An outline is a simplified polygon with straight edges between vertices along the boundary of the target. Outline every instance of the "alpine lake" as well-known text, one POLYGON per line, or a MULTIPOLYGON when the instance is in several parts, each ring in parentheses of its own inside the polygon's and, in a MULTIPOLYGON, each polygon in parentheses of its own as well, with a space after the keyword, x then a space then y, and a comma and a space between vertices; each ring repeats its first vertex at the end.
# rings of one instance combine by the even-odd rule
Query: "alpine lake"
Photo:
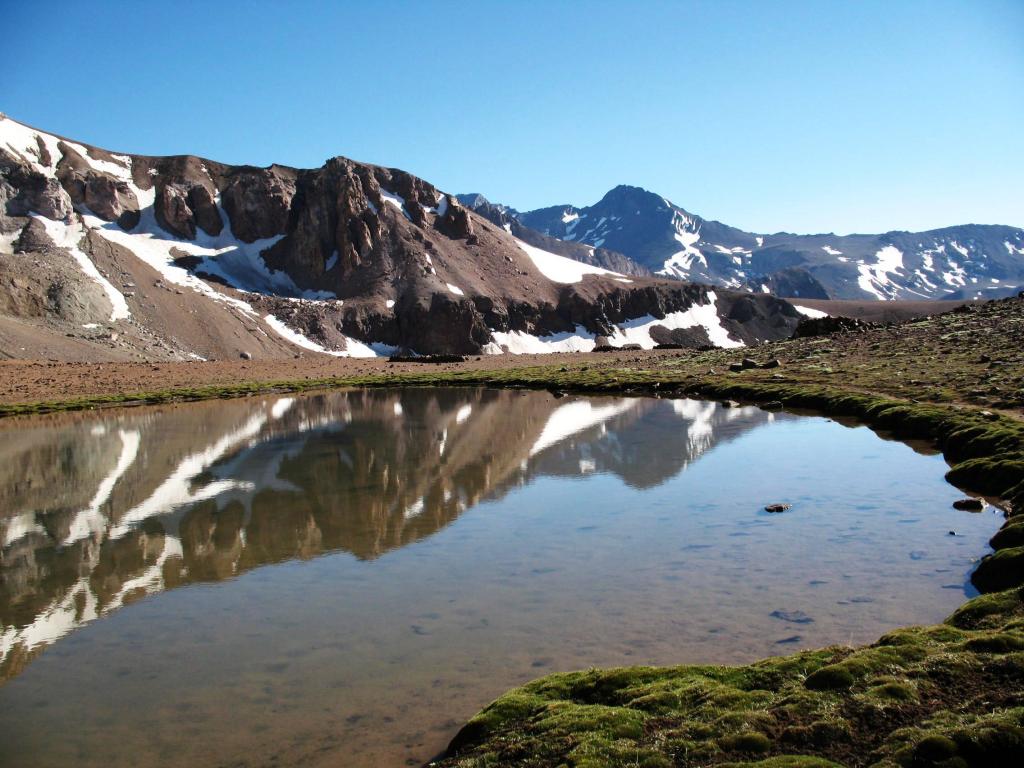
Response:
POLYGON ((812 647, 869 642, 894 627, 940 621, 974 593, 967 578, 1003 518, 990 508, 976 515, 951 508, 962 494, 944 481, 945 461, 933 451, 884 438, 864 426, 818 417, 683 399, 563 396, 537 391, 461 388, 347 390, 13 419, 0 426, 0 764, 12 768, 139 766, 420 766, 442 751, 464 721, 507 689, 549 672, 633 664, 738 663, 812 647), (779 515, 764 511, 772 502, 792 505, 779 515))

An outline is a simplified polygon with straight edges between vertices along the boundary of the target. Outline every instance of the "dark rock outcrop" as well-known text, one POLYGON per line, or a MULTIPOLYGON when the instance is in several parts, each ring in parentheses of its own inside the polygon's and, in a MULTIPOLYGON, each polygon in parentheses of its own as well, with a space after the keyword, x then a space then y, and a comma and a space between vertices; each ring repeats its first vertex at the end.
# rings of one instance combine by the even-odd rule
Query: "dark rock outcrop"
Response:
POLYGON ((221 192, 222 205, 229 218, 233 234, 244 242, 252 242, 284 233, 287 225, 293 197, 295 193, 295 171, 272 165, 268 170, 241 168, 230 176, 226 186, 221 192))
POLYGON ((800 338, 829 335, 844 332, 860 332, 876 326, 858 319, 839 316, 828 316, 820 318, 805 318, 800 320, 793 333, 793 338, 800 338))
POLYGON ((33 212, 54 220, 64 220, 73 211, 72 200, 58 181, 37 172, 27 163, 4 150, 0 150, 0 214, 8 216, 26 216, 33 212))
POLYGON ((213 193, 203 184, 185 182, 164 184, 158 190, 155 200, 155 215, 158 222, 164 229, 184 239, 194 240, 197 232, 197 226, 209 235, 216 236, 222 231, 223 223, 215 202, 213 193))
POLYGON ((444 215, 438 219, 437 228, 452 238, 470 241, 471 237, 475 243, 473 224, 468 210, 461 205, 455 197, 446 196, 447 205, 444 215))
POLYGON ((60 142, 58 146, 63 154, 56 167, 57 177, 75 205, 83 206, 105 221, 116 222, 122 229, 129 230, 137 226, 140 216, 139 201, 128 184, 112 175, 94 170, 82 156, 65 142, 60 142))

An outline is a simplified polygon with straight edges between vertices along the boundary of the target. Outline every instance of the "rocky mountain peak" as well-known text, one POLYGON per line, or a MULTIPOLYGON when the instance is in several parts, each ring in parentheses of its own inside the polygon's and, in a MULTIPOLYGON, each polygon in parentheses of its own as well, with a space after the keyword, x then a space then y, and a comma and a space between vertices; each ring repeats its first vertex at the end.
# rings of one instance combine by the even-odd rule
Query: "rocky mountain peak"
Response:
POLYGON ((895 231, 875 235, 795 234, 783 232, 767 235, 749 232, 692 214, 655 193, 636 186, 618 185, 589 207, 555 206, 514 214, 519 223, 547 237, 611 251, 653 273, 672 278, 703 282, 735 289, 777 293, 789 297, 886 300, 891 299, 954 299, 995 297, 1015 294, 1024 284, 1024 229, 972 224, 919 233, 895 231))
POLYGON ((297 351, 345 355, 385 354, 400 349, 418 352, 551 351, 593 348, 597 335, 649 346, 669 338, 672 343, 738 345, 787 336, 799 314, 787 303, 647 277, 646 270, 600 244, 571 244, 527 230, 512 210, 475 199, 468 205, 408 172, 334 156, 319 168, 232 166, 193 156, 155 157, 117 154, 61 138, 5 118, 0 121, 0 324, 34 318, 36 336, 91 354, 159 358, 289 355, 297 351))

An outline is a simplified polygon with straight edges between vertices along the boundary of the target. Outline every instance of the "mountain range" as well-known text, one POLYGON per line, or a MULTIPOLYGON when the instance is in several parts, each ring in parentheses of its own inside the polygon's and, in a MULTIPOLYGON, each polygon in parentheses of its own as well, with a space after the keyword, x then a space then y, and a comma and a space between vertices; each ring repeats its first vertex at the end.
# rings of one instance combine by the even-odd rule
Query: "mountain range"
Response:
POLYGON ((649 274, 795 298, 871 300, 958 299, 993 298, 1015 294, 1024 286, 1024 230, 1015 227, 971 224, 915 233, 896 231, 879 234, 757 234, 692 214, 661 196, 638 187, 618 185, 592 206, 559 205, 523 212, 487 200, 480 194, 459 195, 461 202, 506 227, 524 241, 532 237, 526 230, 570 244, 572 249, 559 251, 570 257, 633 274, 649 274))
POLYGON ((735 347, 790 336, 802 314, 789 302, 766 294, 652 276, 624 256, 573 240, 565 230, 556 238, 523 229, 520 236, 410 173, 334 157, 315 169, 229 165, 190 155, 158 157, 116 153, 42 131, 0 114, 0 357, 34 357, 44 348, 55 358, 86 360, 195 360, 238 357, 290 357, 313 352, 345 356, 387 355, 396 351, 466 353, 586 351, 599 343, 735 347))

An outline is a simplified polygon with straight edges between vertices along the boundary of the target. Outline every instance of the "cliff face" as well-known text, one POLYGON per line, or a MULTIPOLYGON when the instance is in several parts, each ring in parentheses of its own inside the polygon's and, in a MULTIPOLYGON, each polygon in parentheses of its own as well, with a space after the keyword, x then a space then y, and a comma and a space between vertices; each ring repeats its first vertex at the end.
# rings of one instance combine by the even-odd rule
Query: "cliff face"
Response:
POLYGON ((458 199, 405 172, 334 157, 318 169, 230 166, 192 156, 154 157, 116 154, 57 137, 5 118, 0 120, 0 339, 27 339, 26 349, 0 348, 2 356, 31 357, 33 339, 69 338, 77 343, 69 357, 169 359, 291 355, 312 352, 345 355, 385 354, 400 348, 417 352, 548 351, 593 347, 597 335, 648 346, 674 335, 685 343, 735 345, 788 336, 800 316, 780 300, 614 271, 631 268, 590 249, 589 258, 560 253, 569 245, 549 238, 525 237, 466 208, 458 199))

